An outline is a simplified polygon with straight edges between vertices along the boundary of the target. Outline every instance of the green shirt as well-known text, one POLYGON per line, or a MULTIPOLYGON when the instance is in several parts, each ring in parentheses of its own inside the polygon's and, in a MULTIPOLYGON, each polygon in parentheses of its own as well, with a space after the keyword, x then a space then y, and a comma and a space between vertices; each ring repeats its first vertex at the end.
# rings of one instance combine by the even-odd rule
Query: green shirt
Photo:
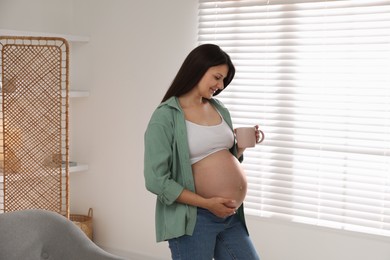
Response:
MULTIPOLYGON (((156 230, 156 240, 158 242, 184 235, 192 235, 195 226, 197 215, 197 207, 175 202, 183 189, 187 189, 195 193, 195 187, 189 155, 189 151, 185 118, 177 97, 173 97, 159 105, 152 115, 146 130, 144 137, 145 146, 144 163, 144 167, 145 187, 151 192, 157 195, 155 218, 156 230)), ((233 131, 232 123, 229 111, 223 106, 221 102, 215 99, 211 99, 210 103, 216 108, 233 131)), ((243 206, 241 206, 237 213, 245 226, 243 206)), ((232 154, 237 155, 237 149, 235 144, 230 150, 232 154)))

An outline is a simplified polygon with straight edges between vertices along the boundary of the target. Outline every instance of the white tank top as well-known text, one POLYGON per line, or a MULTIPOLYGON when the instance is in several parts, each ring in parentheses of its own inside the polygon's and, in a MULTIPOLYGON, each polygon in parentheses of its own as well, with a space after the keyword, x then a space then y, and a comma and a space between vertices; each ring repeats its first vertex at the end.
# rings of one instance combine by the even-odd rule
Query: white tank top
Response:
POLYGON ((227 123, 226 123, 221 116, 222 120, 221 124, 210 126, 206 126, 197 124, 190 121, 186 120, 187 131, 191 165, 203 159, 209 155, 218 151, 225 149, 229 149, 233 146, 234 142, 234 136, 232 131, 227 123))

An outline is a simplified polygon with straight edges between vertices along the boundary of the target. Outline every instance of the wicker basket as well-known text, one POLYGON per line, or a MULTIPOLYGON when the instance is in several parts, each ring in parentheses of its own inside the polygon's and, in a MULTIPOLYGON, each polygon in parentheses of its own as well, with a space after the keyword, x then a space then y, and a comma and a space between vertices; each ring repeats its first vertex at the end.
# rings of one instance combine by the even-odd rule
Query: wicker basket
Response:
POLYGON ((93 211, 91 207, 88 212, 88 215, 70 214, 70 220, 78 226, 92 241, 93 239, 93 224, 92 226, 93 211))

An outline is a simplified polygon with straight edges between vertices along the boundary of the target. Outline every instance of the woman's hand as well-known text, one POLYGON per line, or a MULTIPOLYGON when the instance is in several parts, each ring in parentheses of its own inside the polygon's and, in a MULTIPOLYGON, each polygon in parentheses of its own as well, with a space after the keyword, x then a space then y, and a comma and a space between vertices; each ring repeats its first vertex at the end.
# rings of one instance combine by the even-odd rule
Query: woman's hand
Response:
POLYGON ((211 212, 218 217, 223 218, 229 217, 230 216, 236 213, 236 204, 235 200, 227 199, 218 197, 215 197, 207 199, 207 209, 211 212))
POLYGON ((264 137, 265 137, 263 132, 260 129, 259 131, 259 126, 257 125, 255 125, 255 130, 256 142, 257 144, 261 143, 264 139, 264 137))
POLYGON ((207 209, 215 215, 219 217, 224 218, 235 214, 236 210, 240 205, 237 205, 235 200, 223 198, 219 197, 205 198, 191 191, 184 189, 175 202, 177 202, 190 205, 207 209))

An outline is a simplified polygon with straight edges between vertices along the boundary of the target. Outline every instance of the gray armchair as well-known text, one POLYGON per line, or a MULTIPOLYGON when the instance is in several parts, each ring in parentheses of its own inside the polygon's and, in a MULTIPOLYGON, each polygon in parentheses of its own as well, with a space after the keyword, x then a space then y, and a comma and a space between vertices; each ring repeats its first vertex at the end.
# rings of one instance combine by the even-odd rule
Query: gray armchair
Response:
POLYGON ((57 213, 51 211, 36 209, 29 209, 0 214, 0 259, 9 260, 39 260, 43 259, 62 260, 124 260, 124 258, 112 255, 99 247, 95 244, 71 221, 57 213))

